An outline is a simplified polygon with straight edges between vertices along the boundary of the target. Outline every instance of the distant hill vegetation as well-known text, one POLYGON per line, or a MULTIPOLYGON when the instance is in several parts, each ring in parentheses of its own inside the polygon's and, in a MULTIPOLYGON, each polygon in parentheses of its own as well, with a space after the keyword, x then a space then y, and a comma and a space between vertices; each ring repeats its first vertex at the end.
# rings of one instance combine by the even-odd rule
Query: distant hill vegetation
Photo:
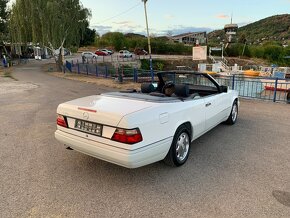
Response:
MULTIPOLYGON (((253 23, 247 25, 239 28, 237 36, 239 43, 246 40, 248 44, 260 44, 269 41, 276 41, 282 44, 289 44, 290 40, 290 14, 285 14, 279 15, 269 17, 253 23)), ((216 43, 222 39, 224 39, 224 30, 218 30, 209 33, 208 36, 209 43, 216 43)))

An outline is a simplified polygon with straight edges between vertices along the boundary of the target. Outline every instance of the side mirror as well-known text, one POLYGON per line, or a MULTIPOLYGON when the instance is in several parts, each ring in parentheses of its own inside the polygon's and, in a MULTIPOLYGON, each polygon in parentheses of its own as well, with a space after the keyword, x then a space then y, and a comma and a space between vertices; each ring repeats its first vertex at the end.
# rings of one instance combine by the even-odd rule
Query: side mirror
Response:
POLYGON ((220 86, 220 88, 221 92, 225 92, 225 94, 228 90, 228 87, 226 86, 220 86))

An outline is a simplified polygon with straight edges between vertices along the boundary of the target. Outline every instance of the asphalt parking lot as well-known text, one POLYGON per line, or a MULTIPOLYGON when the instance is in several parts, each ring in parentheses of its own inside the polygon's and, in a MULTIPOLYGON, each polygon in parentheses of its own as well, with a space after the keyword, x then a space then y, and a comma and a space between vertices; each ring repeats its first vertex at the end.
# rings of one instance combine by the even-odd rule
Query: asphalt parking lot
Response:
POLYGON ((40 71, 41 62, 15 68, 13 75, 20 84, 26 84, 28 88, 20 92, 0 93, 0 118, 1 122, 0 137, 0 217, 161 217, 290 217, 290 105, 277 103, 251 100, 242 100, 238 121, 235 126, 220 125, 192 143, 191 154, 186 164, 179 168, 171 168, 161 162, 133 170, 124 168, 72 151, 66 150, 64 146, 54 139, 56 108, 58 104, 79 97, 106 92, 109 88, 54 77, 40 71))

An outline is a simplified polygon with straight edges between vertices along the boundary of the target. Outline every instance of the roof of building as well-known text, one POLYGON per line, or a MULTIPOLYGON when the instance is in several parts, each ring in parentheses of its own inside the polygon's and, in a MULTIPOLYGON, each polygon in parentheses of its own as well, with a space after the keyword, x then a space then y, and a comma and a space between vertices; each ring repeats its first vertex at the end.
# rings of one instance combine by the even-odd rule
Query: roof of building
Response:
POLYGON ((179 38, 189 36, 200 34, 206 34, 206 32, 204 31, 200 32, 190 32, 177 35, 171 37, 174 38, 179 38))
POLYGON ((223 27, 226 29, 227 28, 238 28, 238 25, 236 24, 227 24, 223 27))

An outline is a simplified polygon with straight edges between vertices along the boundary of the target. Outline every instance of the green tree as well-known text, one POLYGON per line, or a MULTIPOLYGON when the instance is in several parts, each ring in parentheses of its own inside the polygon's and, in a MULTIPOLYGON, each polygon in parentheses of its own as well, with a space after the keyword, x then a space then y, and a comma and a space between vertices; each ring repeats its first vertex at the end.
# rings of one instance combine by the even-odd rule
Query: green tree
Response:
POLYGON ((274 45, 267 45, 266 47, 265 45, 264 52, 264 58, 269 60, 273 62, 277 62, 278 61, 279 63, 279 59, 283 59, 284 57, 283 47, 282 46, 274 45))
POLYGON ((246 36, 243 32, 238 39, 238 42, 241 43, 245 44, 247 41, 246 36))
POLYGON ((264 48, 261 46, 251 46, 250 48, 250 52, 252 57, 261 58, 265 57, 264 56, 264 48))
POLYGON ((123 49, 125 47, 127 47, 126 39, 123 33, 117 32, 110 32, 105 34, 104 34, 99 41, 98 47, 99 46, 113 46, 116 51, 123 49))
POLYGON ((8 0, 0 0, 0 40, 2 41, 7 39, 7 23, 8 15, 7 6, 8 0))
MULTIPOLYGON (((12 42, 21 43, 26 43, 30 42, 45 47, 49 47, 52 51, 59 47, 62 51, 63 47, 79 46, 82 34, 87 26, 88 20, 91 15, 90 11, 82 6, 79 0, 17 0, 13 3, 10 16, 9 27, 12 42)), ((62 60, 61 55, 59 55, 58 64, 62 66, 62 60)))
MULTIPOLYGON (((94 44, 96 36, 96 30, 93 29, 93 30, 87 27, 86 27, 81 40, 80 42, 80 46, 86 46, 94 44)), ((80 34, 82 34, 81 32, 80 34)))

